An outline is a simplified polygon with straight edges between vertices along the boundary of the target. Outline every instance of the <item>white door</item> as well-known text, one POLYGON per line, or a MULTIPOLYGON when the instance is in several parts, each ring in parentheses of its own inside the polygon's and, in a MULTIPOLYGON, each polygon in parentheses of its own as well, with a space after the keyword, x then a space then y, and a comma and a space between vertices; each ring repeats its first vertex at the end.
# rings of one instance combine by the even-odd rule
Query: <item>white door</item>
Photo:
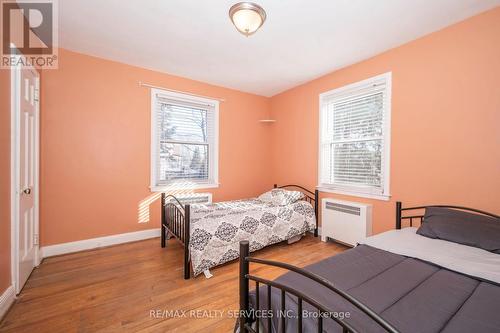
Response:
POLYGON ((17 204, 18 210, 17 219, 17 276, 16 291, 19 293, 33 270, 38 264, 38 160, 39 138, 39 75, 36 70, 27 67, 17 68, 15 83, 17 87, 14 92, 17 104, 17 133, 16 137, 17 173, 17 204))

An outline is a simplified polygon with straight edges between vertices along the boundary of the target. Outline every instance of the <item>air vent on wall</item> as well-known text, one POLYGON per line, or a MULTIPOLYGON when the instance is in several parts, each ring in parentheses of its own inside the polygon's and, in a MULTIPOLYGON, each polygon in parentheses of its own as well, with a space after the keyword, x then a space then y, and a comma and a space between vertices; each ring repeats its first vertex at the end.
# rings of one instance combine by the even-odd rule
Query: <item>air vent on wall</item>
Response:
POLYGON ((359 216, 360 214, 360 208, 358 207, 352 206, 336 203, 330 202, 326 202, 326 209, 333 210, 359 216))
MULTIPOLYGON (((176 195, 176 197, 183 205, 188 204, 207 204, 212 203, 212 194, 210 193, 190 193, 188 194, 176 195)), ((174 199, 170 198, 166 201, 168 202, 172 201, 173 203, 174 199)))

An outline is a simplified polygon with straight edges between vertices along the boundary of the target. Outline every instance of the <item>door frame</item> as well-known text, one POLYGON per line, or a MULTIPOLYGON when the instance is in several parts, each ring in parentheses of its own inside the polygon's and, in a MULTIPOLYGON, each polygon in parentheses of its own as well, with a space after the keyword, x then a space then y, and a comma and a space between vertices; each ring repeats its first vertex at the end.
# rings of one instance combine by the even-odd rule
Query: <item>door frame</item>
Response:
MULTIPOLYGON (((19 255, 19 246, 18 242, 19 232, 19 200, 22 189, 19 187, 20 173, 19 169, 20 165, 20 111, 21 81, 21 71, 22 67, 17 60, 18 65, 11 68, 11 137, 11 209, 11 274, 12 284, 17 295, 21 290, 19 283, 19 265, 18 261, 19 255)), ((35 102, 36 121, 35 122, 35 134, 37 138, 35 141, 34 182, 34 225, 35 245, 35 267, 39 265, 41 260, 39 244, 39 173, 40 157, 39 153, 40 139, 40 96, 39 92, 40 86, 40 74, 34 67, 30 66, 23 66, 36 72, 38 77, 35 83, 35 96, 39 96, 35 102)))

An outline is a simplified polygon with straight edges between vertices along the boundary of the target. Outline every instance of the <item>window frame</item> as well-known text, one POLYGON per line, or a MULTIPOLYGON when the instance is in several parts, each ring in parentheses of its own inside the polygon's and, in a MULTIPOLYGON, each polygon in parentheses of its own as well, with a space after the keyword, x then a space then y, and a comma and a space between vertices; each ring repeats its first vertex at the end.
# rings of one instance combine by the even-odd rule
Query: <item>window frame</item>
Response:
POLYGON ((150 161, 151 165, 150 173, 150 190, 153 192, 162 192, 176 190, 219 188, 218 173, 219 147, 219 101, 217 100, 166 90, 155 88, 151 88, 151 157, 150 161), (213 142, 208 142, 209 152, 209 178, 207 182, 195 182, 191 180, 187 181, 183 180, 175 180, 167 184, 160 184, 158 177, 157 160, 159 152, 158 127, 156 111, 157 95, 161 95, 173 100, 188 101, 196 103, 201 103, 213 105, 213 123, 214 129, 213 138, 213 142))
POLYGON ((387 201, 390 200, 390 168, 391 160, 390 156, 391 150, 391 126, 392 94, 392 71, 382 74, 319 94, 319 121, 318 154, 318 184, 317 189, 325 192, 387 201), (382 189, 380 194, 373 191, 373 187, 368 187, 349 185, 332 184, 322 183, 322 169, 324 156, 322 156, 323 132, 323 124, 325 116, 325 104, 333 98, 344 98, 349 95, 358 93, 364 89, 368 89, 376 83, 383 81, 385 81, 384 101, 385 103, 383 119, 383 143, 381 167, 382 171, 382 189))

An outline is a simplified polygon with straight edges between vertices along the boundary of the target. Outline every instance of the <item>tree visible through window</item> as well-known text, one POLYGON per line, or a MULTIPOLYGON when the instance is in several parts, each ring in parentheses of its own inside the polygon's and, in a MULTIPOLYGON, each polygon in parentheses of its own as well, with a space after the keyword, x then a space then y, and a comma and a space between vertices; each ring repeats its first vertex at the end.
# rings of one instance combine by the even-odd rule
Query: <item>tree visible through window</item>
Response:
POLYGON ((390 74, 385 74, 368 80, 331 91, 321 95, 321 108, 320 177, 320 187, 327 189, 342 191, 355 195, 364 194, 388 196, 389 182, 389 144, 390 132, 389 128, 390 114, 390 74))
POLYGON ((158 146, 157 154, 155 158, 157 166, 156 175, 156 185, 167 185, 178 182, 192 182, 198 184, 216 184, 217 165, 215 162, 217 157, 216 136, 216 104, 204 101, 194 100, 190 95, 188 100, 175 95, 161 93, 154 96, 155 106, 154 110, 157 130, 158 146))

